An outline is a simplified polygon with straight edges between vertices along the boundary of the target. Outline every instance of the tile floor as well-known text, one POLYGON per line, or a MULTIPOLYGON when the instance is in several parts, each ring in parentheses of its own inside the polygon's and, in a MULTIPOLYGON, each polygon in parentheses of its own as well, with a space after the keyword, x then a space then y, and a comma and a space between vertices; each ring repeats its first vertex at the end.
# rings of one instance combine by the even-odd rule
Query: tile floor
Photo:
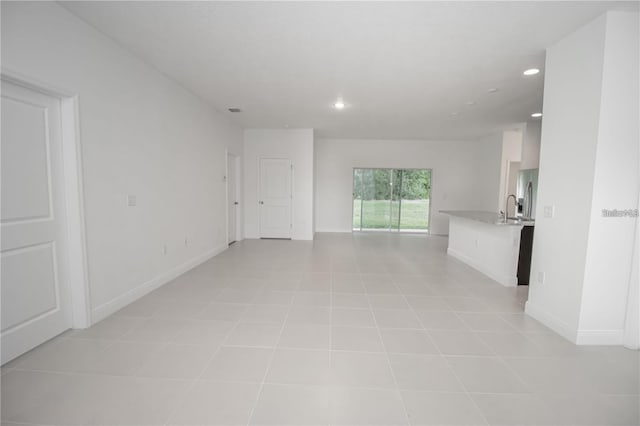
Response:
POLYGON ((377 234, 319 234, 315 242, 245 241, 232 245, 229 250, 86 330, 68 332, 2 367, 2 425, 215 425, 637 425, 639 421, 639 355, 623 348, 576 347, 522 313, 528 288, 506 289, 446 255, 446 238, 377 234))

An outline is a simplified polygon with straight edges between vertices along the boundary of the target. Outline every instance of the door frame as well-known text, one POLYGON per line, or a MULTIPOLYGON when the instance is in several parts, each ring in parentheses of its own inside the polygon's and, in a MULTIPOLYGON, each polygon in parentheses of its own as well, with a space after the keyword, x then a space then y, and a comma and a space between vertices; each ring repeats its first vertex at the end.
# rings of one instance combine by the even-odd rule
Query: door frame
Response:
MULTIPOLYGON (((235 173, 233 177, 235 185, 235 198, 238 203, 240 203, 240 199, 239 195, 241 170, 240 169, 240 156, 228 150, 225 150, 225 178, 226 210, 225 216, 226 220, 226 226, 225 224, 227 245, 229 245, 229 229, 230 223, 229 212, 230 208, 229 201, 229 162, 231 156, 233 158, 235 169, 235 173)), ((235 229, 236 237, 236 242, 243 239, 241 231, 241 223, 239 212, 239 207, 235 209, 236 215, 236 231, 235 229)))
POLYGON ((65 199, 67 252, 65 258, 67 263, 68 281, 66 288, 70 299, 69 322, 74 329, 88 328, 92 324, 88 268, 84 203, 82 156, 79 123, 79 98, 78 94, 66 89, 62 89, 2 67, 0 77, 3 81, 56 98, 60 101, 61 109, 61 134, 63 180, 60 184, 65 199))
MULTIPOLYGON (((351 225, 351 233, 358 232, 366 233, 369 232, 383 232, 385 231, 379 231, 368 229, 363 229, 361 228, 357 230, 353 228, 353 217, 354 213, 353 198, 353 183, 355 174, 355 170, 363 170, 367 169, 372 170, 424 170, 429 172, 430 176, 430 194, 427 218, 429 226, 426 231, 422 232, 401 231, 399 230, 395 231, 396 233, 403 234, 426 235, 431 235, 432 215, 432 200, 434 199, 433 192, 434 185, 433 184, 433 168, 405 167, 365 167, 355 166, 352 167, 351 212, 351 217, 350 221, 351 225)), ((387 228, 386 232, 393 232, 391 228, 387 228)), ((362 210, 361 212, 361 222, 362 220, 362 210)))

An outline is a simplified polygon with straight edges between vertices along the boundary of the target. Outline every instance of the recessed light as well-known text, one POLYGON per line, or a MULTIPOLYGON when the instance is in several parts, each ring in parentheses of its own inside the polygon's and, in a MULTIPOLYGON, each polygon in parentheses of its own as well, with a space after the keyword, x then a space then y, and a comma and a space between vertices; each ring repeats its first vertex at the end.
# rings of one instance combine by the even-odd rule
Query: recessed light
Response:
POLYGON ((531 117, 536 118, 542 117, 543 114, 538 112, 539 113, 535 113, 531 114, 531 117))
POLYGON ((457 111, 453 112, 452 111, 451 116, 458 116, 459 114, 459 112, 457 111))
POLYGON ((487 91, 490 93, 495 93, 499 91, 499 89, 497 88, 491 88, 487 91))
POLYGON ((541 71, 537 68, 532 68, 525 70, 523 73, 523 75, 528 76, 530 76, 538 74, 541 71))
POLYGON ((334 108, 340 110, 345 108, 345 105, 343 101, 341 100, 337 100, 334 104, 334 108))
POLYGON ((476 104, 476 102, 474 101, 470 101, 466 102, 466 105, 469 106, 475 106, 476 104))

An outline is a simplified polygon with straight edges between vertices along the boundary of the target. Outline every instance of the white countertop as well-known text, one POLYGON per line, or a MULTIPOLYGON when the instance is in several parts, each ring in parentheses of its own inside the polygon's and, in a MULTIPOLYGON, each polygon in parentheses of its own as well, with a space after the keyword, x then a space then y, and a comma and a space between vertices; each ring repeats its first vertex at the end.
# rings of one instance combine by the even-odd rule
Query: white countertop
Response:
POLYGON ((439 212, 450 216, 463 218, 489 224, 501 226, 532 226, 535 222, 531 220, 510 219, 505 221, 500 215, 499 213, 487 211, 476 211, 454 210, 440 210, 439 212))

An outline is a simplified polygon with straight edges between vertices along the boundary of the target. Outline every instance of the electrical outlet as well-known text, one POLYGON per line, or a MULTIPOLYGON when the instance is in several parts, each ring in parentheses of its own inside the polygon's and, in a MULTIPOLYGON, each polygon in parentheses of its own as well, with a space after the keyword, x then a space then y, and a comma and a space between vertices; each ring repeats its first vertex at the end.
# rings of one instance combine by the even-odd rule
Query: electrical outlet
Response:
POLYGON ((543 284, 544 284, 545 278, 545 273, 541 271, 539 271, 537 275, 537 279, 538 283, 543 284))
POLYGON ((133 207, 137 205, 137 199, 136 195, 127 195, 127 206, 132 207, 133 207))

